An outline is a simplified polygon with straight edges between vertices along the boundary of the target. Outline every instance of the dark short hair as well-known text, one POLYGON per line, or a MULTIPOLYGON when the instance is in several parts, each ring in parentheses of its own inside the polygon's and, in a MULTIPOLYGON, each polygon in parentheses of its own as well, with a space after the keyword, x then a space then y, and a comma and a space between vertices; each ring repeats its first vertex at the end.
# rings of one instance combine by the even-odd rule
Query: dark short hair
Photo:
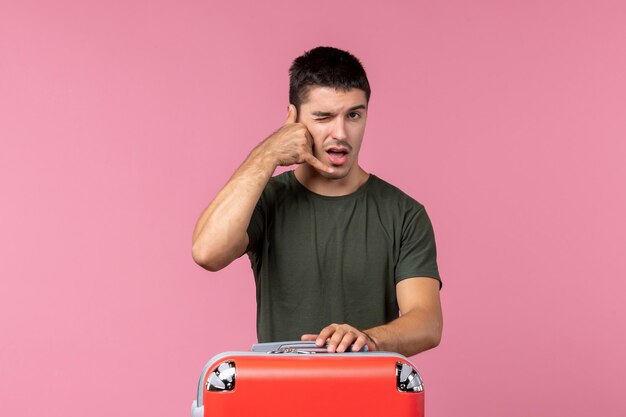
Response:
POLYGON ((353 88, 358 88, 365 92, 367 102, 369 102, 371 92, 369 84, 364 68, 358 59, 348 52, 332 47, 320 46, 306 52, 294 60, 289 70, 290 79, 289 98, 290 103, 295 105, 299 111, 300 105, 308 100, 308 93, 311 86, 331 87, 343 91, 347 91, 353 88))

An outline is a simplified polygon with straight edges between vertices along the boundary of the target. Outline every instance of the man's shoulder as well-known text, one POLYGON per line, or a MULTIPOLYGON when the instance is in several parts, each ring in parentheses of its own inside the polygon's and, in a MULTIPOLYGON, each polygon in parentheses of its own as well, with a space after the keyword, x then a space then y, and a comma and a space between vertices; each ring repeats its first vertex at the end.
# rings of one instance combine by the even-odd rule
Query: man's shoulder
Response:
POLYGON ((409 207, 418 209, 422 209, 424 207, 420 202, 397 186, 371 173, 372 179, 371 194, 381 200, 394 204, 398 204, 405 207, 409 207))
POLYGON ((271 183, 281 183, 285 184, 290 183, 292 178, 293 172, 293 170, 288 170, 278 174, 277 174, 271 177, 269 181, 271 183))
POLYGON ((298 188, 293 175, 293 171, 286 171, 270 178, 263 191, 260 199, 267 204, 275 200, 280 197, 292 194, 298 190, 298 188))

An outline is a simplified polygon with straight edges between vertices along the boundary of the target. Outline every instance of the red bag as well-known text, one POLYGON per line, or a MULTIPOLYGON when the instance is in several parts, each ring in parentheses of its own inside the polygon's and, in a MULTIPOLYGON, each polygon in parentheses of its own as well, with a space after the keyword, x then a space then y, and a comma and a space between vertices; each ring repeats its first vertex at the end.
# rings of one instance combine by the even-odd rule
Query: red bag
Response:
POLYGON ((253 345, 253 352, 227 352, 216 356, 206 364, 200 377, 196 399, 192 405, 192 417, 222 417, 226 416, 245 417, 311 417, 349 415, 364 417, 424 417, 424 394, 422 380, 418 372, 406 357, 396 353, 384 352, 363 352, 327 353, 325 348, 317 348, 313 342, 281 342, 253 345))

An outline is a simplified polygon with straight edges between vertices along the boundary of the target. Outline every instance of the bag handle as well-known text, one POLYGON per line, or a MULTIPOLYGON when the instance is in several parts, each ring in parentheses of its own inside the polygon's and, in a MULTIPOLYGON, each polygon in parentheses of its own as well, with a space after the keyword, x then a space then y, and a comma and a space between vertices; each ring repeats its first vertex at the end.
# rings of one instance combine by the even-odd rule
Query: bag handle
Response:
MULTIPOLYGON (((253 344, 252 349, 253 352, 261 352, 273 354, 291 353, 304 354, 308 354, 327 353, 327 344, 321 347, 317 346, 314 341, 285 341, 283 342, 274 342, 253 344)), ((367 352, 368 350, 367 346, 363 346, 358 352, 367 352)), ((343 353, 356 353, 351 350, 353 344, 343 353)))

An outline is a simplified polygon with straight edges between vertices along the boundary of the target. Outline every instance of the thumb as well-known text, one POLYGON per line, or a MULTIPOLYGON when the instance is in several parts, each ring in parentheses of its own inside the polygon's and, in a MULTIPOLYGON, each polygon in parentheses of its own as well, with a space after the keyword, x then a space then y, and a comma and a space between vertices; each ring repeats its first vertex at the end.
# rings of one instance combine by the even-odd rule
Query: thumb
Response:
POLYGON ((289 105, 288 116, 285 124, 294 123, 296 122, 297 116, 297 111, 296 107, 292 104, 289 105))

